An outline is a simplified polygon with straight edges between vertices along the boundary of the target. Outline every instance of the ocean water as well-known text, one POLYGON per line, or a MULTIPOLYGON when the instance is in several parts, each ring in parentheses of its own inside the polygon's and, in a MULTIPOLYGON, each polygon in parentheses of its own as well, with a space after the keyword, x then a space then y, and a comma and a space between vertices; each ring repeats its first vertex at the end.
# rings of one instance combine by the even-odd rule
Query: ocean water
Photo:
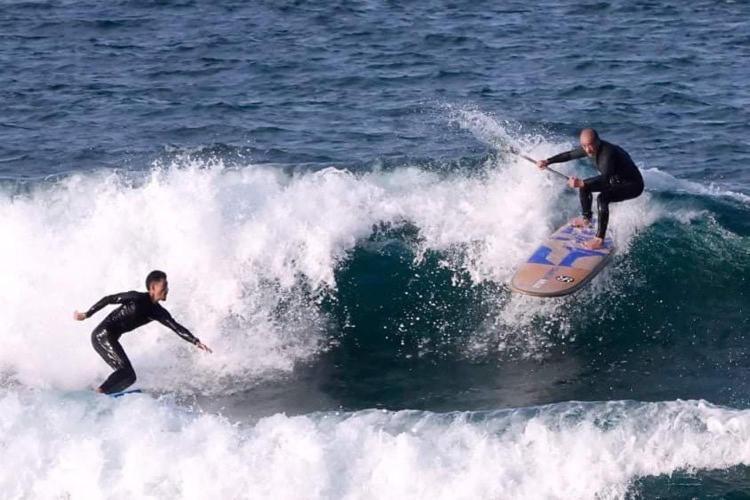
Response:
MULTIPOLYGON (((3 2, 0 17, 0 447, 0 498, 275 498, 284 499, 467 498, 744 498, 750 496, 750 191, 750 3, 737 2, 399 2, 65 1, 3 2), (576 193, 510 152, 514 148, 540 159, 570 148, 586 125, 629 152, 644 173, 646 193, 612 208, 611 229, 618 254, 596 280, 574 296, 546 300, 511 294, 507 284, 516 267, 545 236, 578 210, 576 193), (155 267, 169 273, 171 293, 165 306, 212 349, 211 355, 198 351, 159 325, 149 325, 122 337, 144 393, 111 400, 90 392, 110 371, 91 348, 89 334, 105 312, 81 324, 70 317, 106 294, 142 288, 145 275, 155 267)), ((566 174, 594 175, 586 161, 558 165, 566 174)))

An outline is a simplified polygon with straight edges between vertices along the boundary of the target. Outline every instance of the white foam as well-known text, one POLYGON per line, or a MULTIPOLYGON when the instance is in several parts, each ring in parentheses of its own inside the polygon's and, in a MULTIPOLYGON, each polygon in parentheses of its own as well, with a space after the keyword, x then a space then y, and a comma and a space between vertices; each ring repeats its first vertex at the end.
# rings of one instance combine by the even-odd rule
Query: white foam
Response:
POLYGON ((6 392, 0 393, 0 490, 6 498, 229 498, 330 499, 423 498, 452 499, 515 498, 606 499, 623 498, 635 479, 648 475, 670 474, 679 470, 723 468, 750 463, 750 412, 721 408, 702 402, 631 403, 565 403, 534 409, 487 413, 450 413, 365 411, 353 413, 327 413, 290 417, 279 414, 251 424, 234 424, 218 416, 189 411, 147 396, 130 396, 116 400, 91 394, 61 395, 49 392, 6 392))

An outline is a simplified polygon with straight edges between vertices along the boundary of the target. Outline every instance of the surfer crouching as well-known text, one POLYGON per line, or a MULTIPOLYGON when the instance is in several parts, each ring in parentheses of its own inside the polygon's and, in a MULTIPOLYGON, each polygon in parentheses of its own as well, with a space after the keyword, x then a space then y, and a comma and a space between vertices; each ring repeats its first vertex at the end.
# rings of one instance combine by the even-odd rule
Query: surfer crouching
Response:
POLYGON ((596 237, 583 244, 586 248, 595 249, 603 246, 609 219, 609 203, 637 198, 643 191, 644 185, 641 173, 627 152, 620 147, 600 139, 597 132, 591 128, 585 128, 580 135, 580 147, 537 162, 537 166, 542 169, 553 163, 560 163, 589 156, 601 175, 585 179, 570 177, 567 184, 572 188, 578 188, 583 217, 574 220, 574 225, 581 227, 590 225, 592 217, 592 192, 599 192, 597 199, 598 226, 596 237))
POLYGON ((210 349, 191 334, 189 330, 175 321, 169 312, 157 302, 166 300, 169 289, 166 274, 160 270, 150 272, 146 279, 147 293, 132 291, 106 296, 100 300, 84 313, 74 311, 74 319, 81 321, 90 317, 105 306, 111 304, 121 304, 118 308, 111 312, 92 332, 91 339, 94 349, 114 371, 95 391, 102 393, 109 394, 123 391, 135 382, 136 374, 119 341, 122 334, 155 320, 174 331, 181 338, 210 353, 210 349))

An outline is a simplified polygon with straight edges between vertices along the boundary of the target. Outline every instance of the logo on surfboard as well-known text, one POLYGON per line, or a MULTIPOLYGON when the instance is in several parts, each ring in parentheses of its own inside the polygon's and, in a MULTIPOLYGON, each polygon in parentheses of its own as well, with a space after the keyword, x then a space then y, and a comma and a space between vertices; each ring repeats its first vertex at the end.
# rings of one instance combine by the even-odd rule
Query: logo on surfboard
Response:
POLYGON ((572 277, 567 275, 558 275, 555 280, 565 283, 571 283, 575 281, 576 280, 572 277))

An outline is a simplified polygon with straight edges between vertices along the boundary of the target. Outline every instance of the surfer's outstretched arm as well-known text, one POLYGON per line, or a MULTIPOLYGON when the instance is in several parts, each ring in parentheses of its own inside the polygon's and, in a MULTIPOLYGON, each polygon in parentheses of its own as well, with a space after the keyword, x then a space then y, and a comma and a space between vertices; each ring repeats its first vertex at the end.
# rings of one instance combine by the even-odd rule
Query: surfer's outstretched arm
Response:
POLYGON ((561 163, 569 161, 586 157, 586 153, 583 149, 579 147, 569 151, 558 154, 547 159, 546 161, 548 164, 557 163, 561 163))
POLYGON ((572 150, 555 155, 547 159, 537 161, 537 166, 542 169, 544 169, 549 165, 555 163, 561 163, 569 161, 586 157, 586 153, 583 149, 579 147, 572 150))
POLYGON ((159 305, 156 305, 156 312, 154 315, 153 319, 172 330, 174 332, 181 338, 186 341, 191 343, 197 347, 208 352, 213 352, 197 338, 185 327, 177 322, 168 311, 159 305))
POLYGON ((132 300, 138 296, 138 292, 132 291, 105 296, 92 306, 89 310, 84 313, 81 313, 77 311, 74 312, 74 319, 81 321, 90 317, 104 307, 111 304, 121 304, 128 300, 132 300))

